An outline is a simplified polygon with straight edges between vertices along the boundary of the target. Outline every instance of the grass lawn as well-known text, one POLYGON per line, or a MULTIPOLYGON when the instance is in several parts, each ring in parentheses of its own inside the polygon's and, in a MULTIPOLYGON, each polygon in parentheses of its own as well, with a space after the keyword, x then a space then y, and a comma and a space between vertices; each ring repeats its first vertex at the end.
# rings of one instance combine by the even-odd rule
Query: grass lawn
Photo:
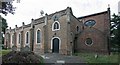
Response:
MULTIPOLYGON (((118 63, 118 54, 107 55, 103 55, 99 54, 97 58, 95 58, 95 54, 89 53, 75 53, 76 56, 79 56, 86 61, 87 61, 87 63, 118 63)), ((92 65, 94 64, 90 64, 92 65)), ((95 65, 96 65, 97 64, 95 64, 95 65)))
POLYGON ((1 51, 0 52, 0 56, 3 55, 4 55, 10 52, 12 50, 3 50, 1 51))

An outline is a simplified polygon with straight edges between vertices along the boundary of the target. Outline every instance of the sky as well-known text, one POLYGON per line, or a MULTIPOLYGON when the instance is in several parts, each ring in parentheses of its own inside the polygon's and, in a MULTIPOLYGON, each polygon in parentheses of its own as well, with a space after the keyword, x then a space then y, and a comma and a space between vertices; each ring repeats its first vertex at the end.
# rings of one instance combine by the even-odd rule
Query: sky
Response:
POLYGON ((108 7, 108 4, 110 4, 111 14, 115 13, 118 14, 118 3, 120 0, 21 0, 20 3, 16 3, 16 1, 13 2, 13 4, 16 8, 15 14, 14 15, 10 14, 9 14, 6 16, 5 16, 1 14, 0 15, 6 19, 8 24, 8 28, 11 27, 11 28, 15 28, 15 25, 19 26, 18 27, 22 26, 22 22, 23 22, 26 24, 32 23, 31 22, 32 17, 34 19, 40 18, 41 17, 40 12, 42 10, 45 12, 43 13, 52 14, 50 13, 55 13, 57 11, 63 10, 67 8, 67 7, 71 7, 74 15, 77 17, 85 16, 88 15, 101 12, 106 11, 108 7))

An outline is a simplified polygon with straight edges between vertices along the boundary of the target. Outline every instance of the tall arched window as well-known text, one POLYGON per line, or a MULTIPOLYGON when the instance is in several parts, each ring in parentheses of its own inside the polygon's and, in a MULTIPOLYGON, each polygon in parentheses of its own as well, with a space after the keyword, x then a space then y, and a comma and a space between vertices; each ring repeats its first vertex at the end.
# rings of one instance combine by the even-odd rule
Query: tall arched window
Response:
POLYGON ((29 42, 29 32, 27 32, 26 35, 26 44, 30 43, 29 42))
POLYGON ((18 41, 19 45, 21 42, 21 35, 20 32, 18 38, 19 36, 18 41))
POLYGON ((79 32, 79 26, 75 27, 77 28, 77 32, 79 32))
POLYGON ((14 44, 14 34, 12 34, 12 44, 14 44))
POLYGON ((40 30, 37 30, 37 43, 41 43, 41 34, 40 30))
POLYGON ((11 34, 11 49, 14 44, 14 34, 15 33, 11 34))
POLYGON ((52 31, 60 30, 60 23, 57 21, 55 21, 52 26, 52 31))

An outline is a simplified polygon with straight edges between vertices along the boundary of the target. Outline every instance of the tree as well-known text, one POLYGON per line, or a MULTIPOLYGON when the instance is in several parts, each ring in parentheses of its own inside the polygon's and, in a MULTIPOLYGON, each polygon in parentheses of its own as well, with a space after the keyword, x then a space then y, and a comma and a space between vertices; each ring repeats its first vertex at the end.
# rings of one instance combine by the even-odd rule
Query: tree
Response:
POLYGON ((120 16, 119 16, 115 14, 113 14, 111 20, 111 44, 112 48, 113 48, 119 51, 120 49, 120 16))
POLYGON ((0 25, 1 23, 0 28, 1 28, 0 33, 1 37, 0 38, 0 43, 3 44, 4 44, 4 39, 3 34, 5 34, 5 31, 8 26, 6 21, 7 20, 2 17, 0 17, 1 18, 0 25))
MULTIPOLYGON (((15 12, 15 7, 13 7, 13 4, 12 4, 14 0, 0 0, 0 13, 5 14, 3 15, 7 15, 9 13, 14 14, 15 12)), ((2 18, 0 14, 0 37, 1 35, 0 39, 0 43, 3 43, 4 45, 4 41, 3 34, 5 34, 5 31, 8 26, 7 25, 6 19, 4 19, 3 16, 2 18), (1 39, 2 39, 2 40, 1 41, 1 39)), ((17 0, 17 3, 20 3, 20 0, 17 0)), ((1 46, 1 45, 0 44, 0 46, 1 46)))
POLYGON ((5 31, 8 26, 6 20, 7 19, 2 18, 2 31, 5 35, 5 31))
MULTIPOLYGON (((15 12, 16 7, 14 7, 12 3, 13 3, 14 0, 0 0, 0 13, 7 15, 9 13, 14 14, 15 12)), ((17 3, 20 3, 20 0, 17 0, 17 3)))
POLYGON ((14 14, 15 8, 14 6, 13 8, 12 2, 14 1, 11 0, 9 1, 0 1, 0 13, 7 15, 9 13, 14 14))

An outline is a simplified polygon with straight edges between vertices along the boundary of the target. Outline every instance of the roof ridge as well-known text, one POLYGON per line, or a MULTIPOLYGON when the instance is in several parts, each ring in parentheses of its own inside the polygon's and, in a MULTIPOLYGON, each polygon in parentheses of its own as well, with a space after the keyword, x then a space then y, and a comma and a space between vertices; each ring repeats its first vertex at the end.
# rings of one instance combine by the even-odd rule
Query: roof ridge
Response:
MULTIPOLYGON (((55 13, 48 14, 48 16, 52 16, 53 15, 61 12, 66 11, 68 7, 67 8, 59 11, 53 12, 55 13)), ((35 21, 41 19, 42 19, 46 16, 41 17, 36 19, 35 20, 35 21)))
POLYGON ((105 13, 109 12, 108 11, 104 11, 102 12, 96 13, 84 16, 78 17, 78 19, 84 18, 97 15, 105 13))

